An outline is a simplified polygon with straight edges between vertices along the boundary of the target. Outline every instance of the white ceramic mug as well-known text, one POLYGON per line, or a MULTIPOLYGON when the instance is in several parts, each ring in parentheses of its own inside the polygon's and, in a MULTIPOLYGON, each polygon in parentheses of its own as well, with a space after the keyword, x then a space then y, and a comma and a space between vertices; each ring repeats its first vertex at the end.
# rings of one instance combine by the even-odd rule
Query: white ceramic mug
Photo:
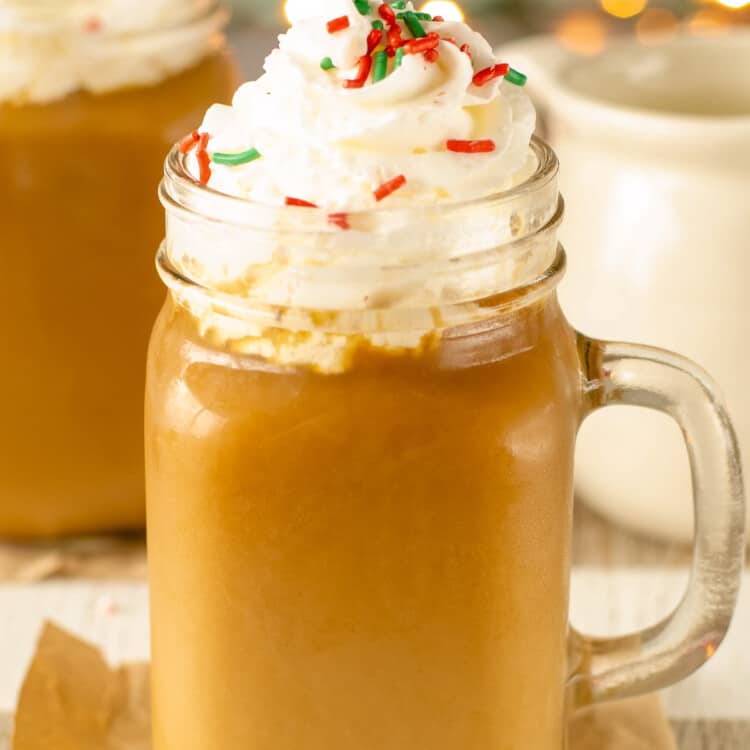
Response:
MULTIPOLYGON (((617 42, 596 58, 579 58, 548 37, 528 39, 502 49, 511 62, 529 74, 531 92, 539 105, 545 134, 560 155, 562 189, 569 210, 561 240, 572 249, 569 274, 560 296, 574 324, 591 335, 641 341, 685 353, 714 373, 727 398, 745 453, 744 469, 750 472, 750 392, 746 385, 750 365, 750 32, 738 32, 703 38, 681 36, 657 45, 644 45, 633 39, 617 42)), ((580 497, 600 512, 629 527, 668 539, 688 540, 693 531, 687 454, 679 432, 658 414, 643 410, 609 410, 590 419, 579 437, 577 490, 580 497)))

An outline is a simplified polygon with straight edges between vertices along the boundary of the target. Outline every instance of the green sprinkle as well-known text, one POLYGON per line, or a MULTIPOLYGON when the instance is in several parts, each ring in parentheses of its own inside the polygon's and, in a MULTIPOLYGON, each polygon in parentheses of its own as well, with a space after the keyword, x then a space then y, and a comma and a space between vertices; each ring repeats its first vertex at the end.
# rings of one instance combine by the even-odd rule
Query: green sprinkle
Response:
POLYGON ((324 57, 320 62, 320 66, 324 71, 328 71, 336 67, 330 57, 324 57))
POLYGON ((512 68, 505 77, 508 82, 517 86, 523 87, 527 83, 528 77, 524 74, 512 68))
POLYGON ((395 2, 391 2, 390 5, 393 9, 401 10, 406 8, 406 3, 402 0, 398 0, 395 2))
POLYGON ((428 13, 422 12, 406 11, 397 14, 397 18, 402 20, 405 19, 408 14, 413 14, 417 19, 427 21, 432 21, 432 15, 428 13))
POLYGON ((394 70, 399 68, 402 64, 405 52, 404 47, 401 47, 396 50, 394 65, 394 70))
POLYGON ((407 11, 404 17, 405 22, 412 34, 416 38, 424 38, 427 34, 416 14, 412 11, 407 11))
POLYGON ((370 15, 371 11, 369 0, 354 0, 354 4, 361 15, 370 15))
POLYGON ((381 81, 387 76, 388 62, 387 52, 381 51, 374 56, 373 73, 373 84, 381 81))
POLYGON ((246 151, 238 153, 216 153, 212 154, 212 161, 219 164, 231 166, 236 166, 252 162, 262 157, 260 152, 254 147, 246 151))
POLYGON ((372 22, 372 28, 377 30, 384 31, 385 27, 383 21, 382 21, 378 19, 372 22))

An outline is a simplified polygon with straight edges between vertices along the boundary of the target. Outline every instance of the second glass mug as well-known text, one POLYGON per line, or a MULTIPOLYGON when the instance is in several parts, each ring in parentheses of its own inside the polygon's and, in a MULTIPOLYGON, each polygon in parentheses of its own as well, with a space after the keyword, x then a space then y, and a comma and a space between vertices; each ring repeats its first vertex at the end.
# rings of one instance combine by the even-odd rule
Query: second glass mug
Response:
POLYGON ((176 150, 169 157, 160 196, 167 209, 167 238, 157 262, 169 296, 153 334, 148 367, 146 444, 152 623, 153 734, 155 750, 253 747, 259 750, 362 750, 527 748, 561 750, 569 712, 594 702, 652 691, 682 679, 706 661, 724 637, 734 610, 743 555, 743 491, 737 444, 728 416, 708 376, 680 356, 645 347, 591 340, 569 328, 556 298, 566 259, 555 238, 564 211, 557 191, 557 159, 547 146, 535 141, 536 171, 517 189, 479 201, 450 207, 428 207, 348 216, 349 231, 316 209, 261 207, 197 185, 176 150), (665 411, 683 428, 692 463, 697 527, 691 582, 679 608, 659 625, 626 637, 600 640, 581 636, 567 626, 575 434, 586 415, 611 404, 635 404, 665 411), (240 263, 247 286, 218 282, 209 267, 225 270, 240 263))

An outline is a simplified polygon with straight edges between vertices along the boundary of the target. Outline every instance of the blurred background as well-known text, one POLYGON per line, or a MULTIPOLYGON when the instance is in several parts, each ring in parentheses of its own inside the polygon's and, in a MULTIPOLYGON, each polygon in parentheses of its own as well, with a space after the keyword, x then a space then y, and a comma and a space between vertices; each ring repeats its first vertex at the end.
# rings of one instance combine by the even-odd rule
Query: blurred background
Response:
MULTIPOLYGON (((494 43, 520 36, 538 33, 553 33, 565 44, 584 54, 595 54, 603 49, 609 38, 620 34, 635 33, 643 42, 660 41, 679 32, 681 27, 697 35, 722 33, 737 25, 750 25, 750 0, 602 0, 598 2, 569 0, 466 0, 459 2, 437 0, 421 4, 430 12, 450 18, 466 13, 494 43)), ((295 4, 303 3, 307 0, 287 0, 283 6, 276 0, 234 0, 236 24, 250 24, 273 32, 285 26, 284 12, 292 12, 295 4)))

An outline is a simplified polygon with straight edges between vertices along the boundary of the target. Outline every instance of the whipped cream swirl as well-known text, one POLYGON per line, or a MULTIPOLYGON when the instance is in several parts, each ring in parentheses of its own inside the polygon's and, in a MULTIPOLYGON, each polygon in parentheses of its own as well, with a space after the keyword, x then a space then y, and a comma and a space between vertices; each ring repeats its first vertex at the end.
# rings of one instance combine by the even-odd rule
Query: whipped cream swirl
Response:
POLYGON ((194 65, 222 44, 221 32, 227 16, 214 0, 33 0, 0 0, 0 102, 43 104, 58 100, 79 90, 100 94, 126 87, 153 85, 194 65))
MULTIPOLYGON (((356 211, 376 207, 376 189, 403 174, 406 183, 381 203, 385 207, 417 203, 453 202, 485 196, 512 186, 521 179, 518 172, 528 165, 529 143, 535 124, 535 111, 523 89, 499 77, 483 85, 473 85, 475 73, 507 61, 498 58, 485 38, 462 22, 420 20, 425 33, 440 35, 436 55, 404 54, 398 68, 395 57, 388 57, 387 76, 375 83, 371 74, 362 88, 346 88, 346 80, 356 79, 361 59, 368 54, 368 36, 383 20, 380 0, 370 0, 367 16, 350 0, 312 0, 266 61, 264 76, 239 88, 231 106, 214 105, 207 113, 200 131, 210 134, 208 153, 237 153, 256 149, 262 156, 239 166, 211 163, 210 188, 268 205, 282 205, 289 196, 335 211, 356 211), (494 151, 478 154, 456 153, 447 149, 448 141, 492 140, 494 151), (332 34, 327 22, 345 15, 349 26, 332 34)), ((195 151, 188 157, 188 167, 197 178, 201 174, 195 151)), ((404 18, 397 20, 404 41, 413 39, 404 18)), ((388 22, 378 51, 387 47, 388 22)), ((412 2, 395 13, 415 11, 412 2)))

